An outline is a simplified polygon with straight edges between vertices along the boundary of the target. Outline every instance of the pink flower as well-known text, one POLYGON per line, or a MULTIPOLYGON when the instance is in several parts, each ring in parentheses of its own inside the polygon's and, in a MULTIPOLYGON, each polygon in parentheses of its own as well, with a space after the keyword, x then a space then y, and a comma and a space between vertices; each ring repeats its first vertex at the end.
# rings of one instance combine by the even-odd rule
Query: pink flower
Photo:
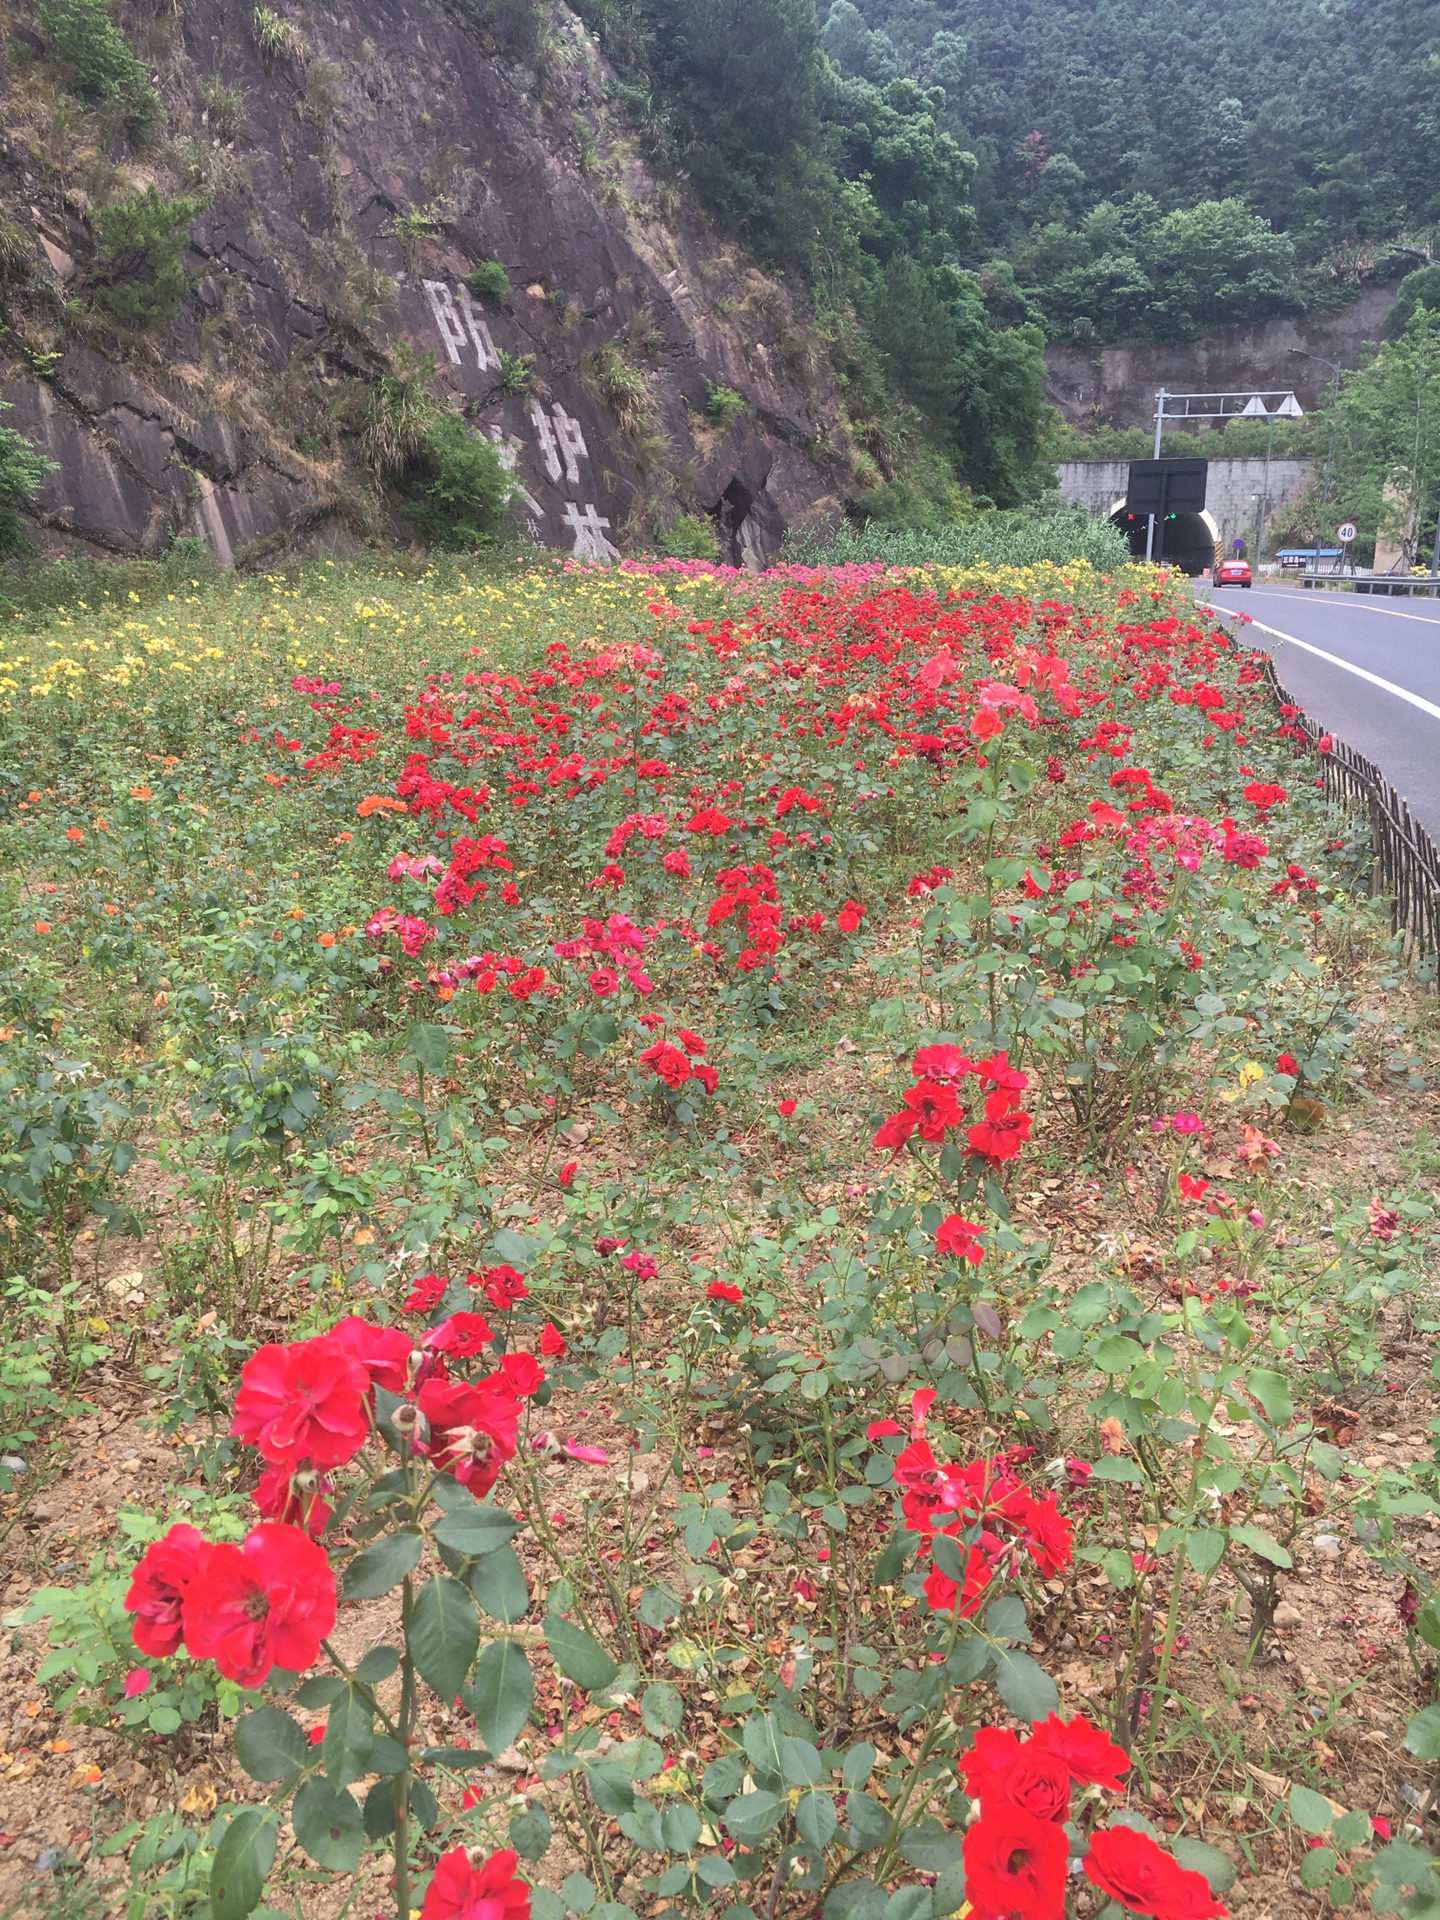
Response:
POLYGON ((151 1671, 144 1667, 134 1667, 127 1672, 123 1685, 123 1694, 126 1699, 133 1699, 142 1695, 150 1688, 153 1678, 151 1671))
POLYGON ((629 1254, 622 1260, 621 1265, 638 1279, 643 1281, 654 1277, 658 1271, 657 1263, 651 1256, 642 1252, 636 1251, 629 1254))
POLYGON ((531 1445, 533 1450, 550 1458, 564 1457, 580 1462, 603 1465, 609 1465, 609 1455, 604 1449, 563 1439, 553 1432, 545 1431, 532 1436, 531 1445))
POLYGON ((1192 1112, 1177 1112, 1171 1119, 1171 1124, 1175 1131, 1182 1134, 1191 1134, 1204 1131, 1204 1123, 1198 1115, 1192 1112))

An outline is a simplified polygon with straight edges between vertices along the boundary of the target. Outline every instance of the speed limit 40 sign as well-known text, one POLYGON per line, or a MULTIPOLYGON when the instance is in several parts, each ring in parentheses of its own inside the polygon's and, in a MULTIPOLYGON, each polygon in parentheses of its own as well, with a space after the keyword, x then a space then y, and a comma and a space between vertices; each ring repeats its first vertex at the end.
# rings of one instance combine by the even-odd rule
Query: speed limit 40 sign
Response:
POLYGON ((1337 527, 1337 538, 1343 544, 1348 544, 1355 540, 1357 533, 1357 529, 1354 523, 1348 521, 1337 527))

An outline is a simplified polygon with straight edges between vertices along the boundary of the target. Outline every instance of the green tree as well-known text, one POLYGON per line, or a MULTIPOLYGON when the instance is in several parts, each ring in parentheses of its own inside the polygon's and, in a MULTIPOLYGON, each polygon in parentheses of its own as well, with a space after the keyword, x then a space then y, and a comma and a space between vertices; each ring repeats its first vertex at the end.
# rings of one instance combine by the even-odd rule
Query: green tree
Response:
POLYGON ((97 102, 115 100, 125 103, 132 126, 148 125, 159 110, 145 70, 112 20, 108 0, 40 0, 38 16, 50 55, 64 71, 68 83, 82 98, 97 102))
POLYGON ((91 214, 95 244, 92 298, 98 309, 119 326, 138 331, 173 316, 191 285, 181 259, 188 242, 189 228, 204 203, 187 197, 168 199, 152 184, 140 195, 114 201, 91 214))
POLYGON ((1342 513, 1355 521, 1363 536, 1399 541, 1402 568, 1413 564, 1431 538, 1440 506, 1440 312, 1418 304, 1400 337, 1379 347, 1367 366, 1345 381, 1336 408, 1335 493, 1342 513))
MULTIPOLYGON (((12 428, 0 426, 0 552, 15 546, 19 527, 16 509, 29 505, 50 473, 58 471, 54 463, 40 454, 24 436, 12 428)), ((0 401, 0 412, 11 410, 10 403, 0 401)))

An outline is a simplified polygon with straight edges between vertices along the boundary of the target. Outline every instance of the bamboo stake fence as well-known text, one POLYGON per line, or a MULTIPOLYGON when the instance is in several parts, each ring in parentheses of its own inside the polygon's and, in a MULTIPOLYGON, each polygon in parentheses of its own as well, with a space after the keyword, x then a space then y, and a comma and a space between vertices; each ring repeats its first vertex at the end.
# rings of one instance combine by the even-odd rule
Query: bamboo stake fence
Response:
POLYGON ((1389 895, 1392 905, 1392 931, 1405 933, 1413 943, 1417 959, 1434 959, 1440 952, 1440 851, 1427 831, 1412 815, 1407 802, 1371 761, 1331 734, 1325 751, 1318 749, 1324 732, 1280 683, 1272 659, 1266 656, 1261 670, 1277 704, 1294 711, 1291 723, 1303 732, 1321 760, 1325 797, 1353 811, 1364 810, 1369 820, 1371 843, 1371 891, 1376 896, 1389 895))

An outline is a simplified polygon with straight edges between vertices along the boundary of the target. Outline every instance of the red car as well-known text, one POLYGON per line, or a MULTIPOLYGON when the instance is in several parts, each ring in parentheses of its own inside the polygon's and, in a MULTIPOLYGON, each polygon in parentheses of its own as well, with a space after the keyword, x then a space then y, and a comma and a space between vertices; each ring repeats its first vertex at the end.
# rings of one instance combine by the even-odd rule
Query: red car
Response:
POLYGON ((1237 586, 1249 588, 1253 585, 1252 569, 1245 559, 1231 558, 1222 561, 1215 571, 1215 582, 1216 586, 1237 586))

